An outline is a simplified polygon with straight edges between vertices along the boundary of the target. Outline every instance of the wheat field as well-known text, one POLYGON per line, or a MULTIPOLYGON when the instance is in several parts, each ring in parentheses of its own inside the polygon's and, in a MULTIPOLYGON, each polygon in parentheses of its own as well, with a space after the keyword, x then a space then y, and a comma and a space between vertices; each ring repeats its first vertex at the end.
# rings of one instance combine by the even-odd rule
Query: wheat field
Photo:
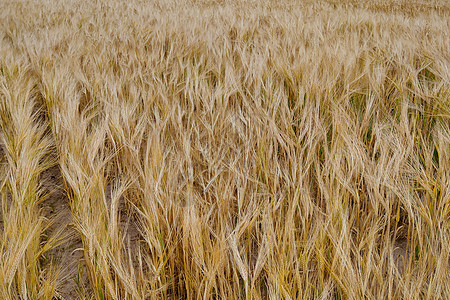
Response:
POLYGON ((0 0, 0 299, 450 299, 450 3, 445 0, 415 1, 393 0, 350 1, 250 0, 109 0, 0 0))

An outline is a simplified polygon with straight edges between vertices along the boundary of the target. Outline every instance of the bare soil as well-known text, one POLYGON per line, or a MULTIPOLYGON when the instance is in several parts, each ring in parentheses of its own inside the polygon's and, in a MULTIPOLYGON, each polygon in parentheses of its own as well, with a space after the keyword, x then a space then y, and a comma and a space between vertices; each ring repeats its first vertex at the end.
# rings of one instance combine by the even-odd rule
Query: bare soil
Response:
POLYGON ((73 228, 71 210, 68 198, 64 190, 63 178, 57 165, 41 173, 41 183, 43 190, 48 196, 41 204, 42 215, 49 219, 51 224, 47 231, 47 237, 58 235, 61 240, 59 245, 48 252, 46 263, 52 263, 60 270, 59 279, 57 290, 62 299, 76 299, 85 294, 89 294, 89 282, 86 267, 83 258, 82 242, 78 232, 73 228))

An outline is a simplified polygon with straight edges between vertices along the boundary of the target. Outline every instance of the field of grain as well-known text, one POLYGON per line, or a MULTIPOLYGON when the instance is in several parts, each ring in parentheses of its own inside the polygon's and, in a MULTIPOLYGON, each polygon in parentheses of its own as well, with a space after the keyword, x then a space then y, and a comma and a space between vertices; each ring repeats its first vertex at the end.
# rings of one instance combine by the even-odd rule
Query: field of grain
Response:
POLYGON ((443 0, 417 1, 391 0, 352 1, 188 0, 41 0, 0 1, 0 299, 450 299, 450 2, 443 0))

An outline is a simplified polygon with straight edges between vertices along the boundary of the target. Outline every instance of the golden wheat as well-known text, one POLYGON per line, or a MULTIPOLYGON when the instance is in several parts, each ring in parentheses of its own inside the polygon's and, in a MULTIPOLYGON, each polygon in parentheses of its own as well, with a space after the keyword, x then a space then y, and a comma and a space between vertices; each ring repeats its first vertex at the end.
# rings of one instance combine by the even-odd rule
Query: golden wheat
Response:
POLYGON ((450 295, 450 5, 445 1, 243 1, 172 0, 132 1, 2 1, 0 2, 0 189, 1 197, 0 248, 0 299, 447 299, 450 295), (54 188, 65 188, 62 194, 43 189, 48 176, 54 188), (61 220, 61 216, 68 216, 75 238, 61 220), (82 252, 82 260, 73 254, 82 252))

